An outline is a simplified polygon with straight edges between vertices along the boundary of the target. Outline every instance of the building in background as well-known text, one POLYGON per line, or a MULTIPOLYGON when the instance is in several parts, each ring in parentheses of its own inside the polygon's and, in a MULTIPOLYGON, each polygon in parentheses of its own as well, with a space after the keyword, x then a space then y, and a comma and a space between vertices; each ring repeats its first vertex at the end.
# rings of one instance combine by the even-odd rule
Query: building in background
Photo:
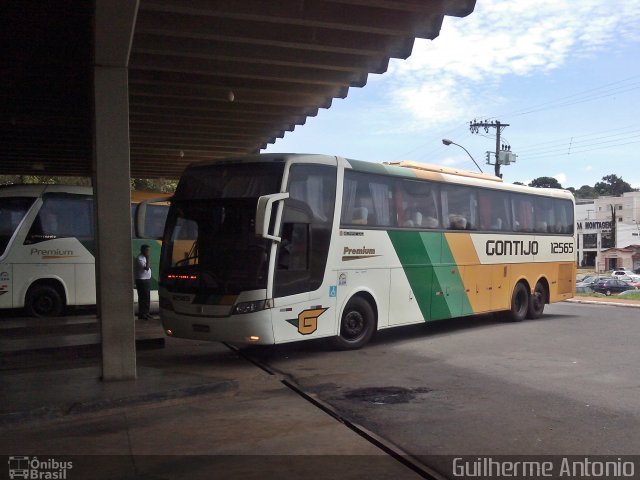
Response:
POLYGON ((628 192, 619 197, 605 196, 594 199, 576 199, 577 263, 579 267, 592 268, 598 271, 603 271, 622 267, 634 269, 640 268, 640 257, 636 249, 640 244, 640 192, 628 192))

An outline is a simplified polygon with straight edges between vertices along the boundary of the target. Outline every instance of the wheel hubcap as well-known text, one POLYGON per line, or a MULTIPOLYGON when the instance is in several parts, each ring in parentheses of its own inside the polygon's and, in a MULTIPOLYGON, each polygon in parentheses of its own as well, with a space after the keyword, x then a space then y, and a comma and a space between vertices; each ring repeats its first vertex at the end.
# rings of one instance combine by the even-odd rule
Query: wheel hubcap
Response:
POLYGON ((352 311, 347 314, 345 318, 343 332, 344 336, 349 339, 354 339, 360 336, 364 329, 364 318, 360 313, 356 311, 352 311))
POLYGON ((51 310, 53 306, 53 302, 52 299, 46 296, 42 296, 37 299, 37 300, 35 304, 36 309, 39 313, 43 314, 47 313, 51 310))

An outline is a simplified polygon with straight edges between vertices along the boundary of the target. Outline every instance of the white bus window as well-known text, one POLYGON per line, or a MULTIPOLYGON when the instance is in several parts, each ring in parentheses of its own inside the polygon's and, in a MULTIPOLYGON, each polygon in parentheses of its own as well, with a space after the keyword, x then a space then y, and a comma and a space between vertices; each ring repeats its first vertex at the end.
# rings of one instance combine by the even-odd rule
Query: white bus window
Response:
POLYGON ((478 189, 478 217, 479 223, 478 227, 480 230, 495 231, 507 231, 511 230, 511 220, 509 196, 507 192, 494 191, 482 189, 478 189))
POLYGON ((446 227, 453 230, 469 230, 476 229, 477 209, 477 204, 475 192, 471 188, 449 185, 442 188, 443 193, 442 197, 443 207, 443 218, 448 219, 448 224, 446 227))
POLYGON ((393 180, 379 176, 347 171, 345 175, 341 223, 348 225, 364 225, 377 227, 391 226, 395 224, 392 220, 392 188, 393 180))
POLYGON ((44 202, 30 230, 25 243, 32 243, 59 238, 72 237, 82 239, 93 239, 93 202, 92 197, 84 195, 60 194, 44 195, 44 202))
POLYGON ((436 185, 429 182, 406 180, 401 181, 402 189, 396 192, 397 217, 399 226, 421 228, 440 228, 438 201, 438 189, 436 185))
POLYGON ((573 205, 570 201, 566 200, 554 199, 553 203, 554 205, 554 213, 556 221, 556 233, 573 234, 574 230, 573 205))
POLYGON ((5 197, 0 199, 0 256, 3 256, 8 245, 16 229, 36 199, 33 197, 5 197))
POLYGON ((561 226, 556 224, 553 198, 535 197, 534 211, 535 217, 534 229, 536 233, 561 233, 556 231, 561 230, 561 226))
POLYGON ((534 206, 533 197, 524 195, 512 195, 513 225, 513 231, 520 232, 533 232, 534 228, 534 212, 533 214, 534 206))

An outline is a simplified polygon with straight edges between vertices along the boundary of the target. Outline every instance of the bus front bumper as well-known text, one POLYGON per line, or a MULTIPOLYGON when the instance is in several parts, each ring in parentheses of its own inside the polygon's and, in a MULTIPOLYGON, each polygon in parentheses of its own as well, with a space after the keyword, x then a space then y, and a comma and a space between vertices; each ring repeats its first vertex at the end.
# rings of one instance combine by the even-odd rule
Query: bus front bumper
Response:
POLYGON ((255 344, 266 345, 275 344, 270 310, 265 310, 248 314, 243 314, 221 317, 213 317, 181 314, 167 309, 161 309, 160 314, 165 334, 173 337, 200 340, 226 342, 236 344, 255 344))

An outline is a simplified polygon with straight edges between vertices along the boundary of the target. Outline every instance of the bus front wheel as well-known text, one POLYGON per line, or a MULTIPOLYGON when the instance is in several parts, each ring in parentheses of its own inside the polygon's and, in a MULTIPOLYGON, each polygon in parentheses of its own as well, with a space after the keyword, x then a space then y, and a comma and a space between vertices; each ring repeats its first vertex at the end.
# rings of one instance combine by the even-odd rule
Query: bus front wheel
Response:
POLYGON ((334 347, 340 350, 358 349, 365 345, 371 338, 376 328, 376 322, 374 310, 369 302, 363 298, 357 296, 350 299, 343 312, 340 327, 340 334, 333 339, 334 347))
POLYGON ((547 295, 547 291, 545 286, 540 282, 538 282, 535 287, 534 291, 529 300, 529 304, 526 317, 530 319, 537 319, 541 317, 543 313, 545 306, 547 295))
POLYGON ((47 285, 37 285, 30 288, 26 297, 25 308, 27 315, 34 317, 49 317, 58 316, 63 312, 64 303, 59 293, 53 286, 47 285))
POLYGON ((520 322, 526 317, 529 306, 529 293, 527 288, 522 282, 516 283, 516 285, 512 294, 511 307, 507 317, 511 322, 520 322))

